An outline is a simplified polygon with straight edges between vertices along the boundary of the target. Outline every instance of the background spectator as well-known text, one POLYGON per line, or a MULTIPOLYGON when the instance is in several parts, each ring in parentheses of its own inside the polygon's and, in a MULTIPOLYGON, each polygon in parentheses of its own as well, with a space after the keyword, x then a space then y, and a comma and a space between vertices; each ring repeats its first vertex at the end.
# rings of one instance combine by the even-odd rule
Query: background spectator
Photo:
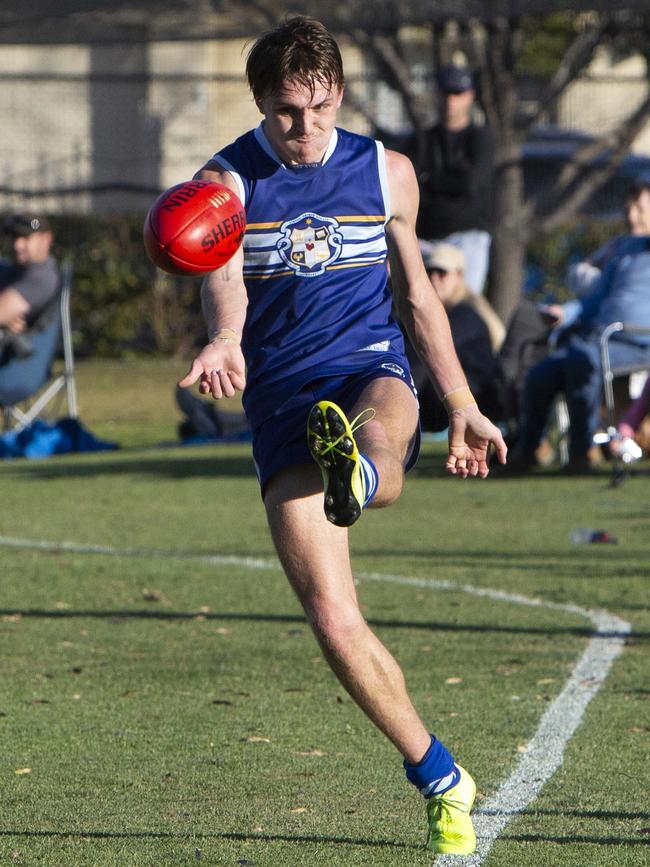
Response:
POLYGON ((596 250, 590 256, 569 268, 567 276, 567 287, 571 293, 579 297, 589 292, 611 258, 615 256, 620 246, 629 235, 650 235, 650 183, 639 181, 633 184, 626 197, 624 204, 624 212, 627 229, 627 233, 616 237, 596 250))
POLYGON ((438 77, 441 101, 439 122, 427 132, 421 170, 419 175, 421 200, 417 226, 418 236, 431 241, 444 240, 461 248, 465 255, 465 280, 473 292, 479 294, 483 291, 489 265, 492 223, 494 148, 492 136, 488 128, 474 123, 472 117, 475 93, 471 72, 466 67, 450 66, 441 67, 438 77))
POLYGON ((523 390, 526 376, 531 367, 544 359, 549 354, 549 340, 556 318, 544 313, 540 305, 528 299, 523 299, 516 308, 508 324, 505 338, 497 357, 497 377, 503 421, 506 431, 506 439, 510 446, 516 440, 519 433, 523 390))
MULTIPOLYGON (((496 362, 495 355, 503 341, 505 330, 502 322, 485 298, 475 295, 468 287, 464 278, 464 252, 452 244, 440 243, 433 245, 422 245, 424 262, 430 281, 442 301, 448 316, 455 348, 473 394, 482 412, 493 420, 499 420, 500 412, 495 385, 496 362)), ((422 425, 425 430, 436 431, 446 429, 448 422, 447 413, 415 355, 411 353, 410 357, 420 403, 422 425)))
POLYGON ((0 260, 0 363, 4 364, 15 356, 29 356, 31 349, 29 330, 38 325, 39 319, 57 295, 60 287, 60 273, 55 260, 50 253, 53 235, 46 217, 29 214, 16 214, 7 219, 3 226, 3 235, 11 240, 10 260, 0 260))
MULTIPOLYGON (((588 295, 569 305, 578 305, 578 316, 574 325, 561 334, 557 348, 529 370, 524 387, 520 438, 510 460, 510 472, 527 470, 535 461, 535 452, 541 441, 555 397, 562 390, 566 395, 570 421, 569 472, 588 472, 590 468, 588 453, 599 425, 603 385, 599 343, 600 334, 605 326, 616 320, 650 328, 650 235, 629 235, 619 241, 616 250, 588 295)), ((610 359, 613 368, 646 363, 650 366, 650 337, 628 334, 621 332, 610 341, 610 359)), ((546 310, 557 315, 557 321, 561 326, 564 316, 563 305, 554 305, 546 310)))
MULTIPOLYGON (((576 298, 563 304, 539 304, 527 299, 522 300, 514 312, 508 325, 507 334, 498 358, 501 395, 508 442, 516 442, 521 422, 524 383, 530 369, 545 358, 561 341, 565 330, 575 325, 582 312, 580 299, 588 295, 596 286, 606 265, 623 250, 630 236, 650 236, 650 184, 640 181, 632 185, 626 196, 623 207, 628 230, 626 234, 617 236, 567 270, 567 289, 576 298)), ((545 452, 550 453, 551 449, 549 445, 545 452)))

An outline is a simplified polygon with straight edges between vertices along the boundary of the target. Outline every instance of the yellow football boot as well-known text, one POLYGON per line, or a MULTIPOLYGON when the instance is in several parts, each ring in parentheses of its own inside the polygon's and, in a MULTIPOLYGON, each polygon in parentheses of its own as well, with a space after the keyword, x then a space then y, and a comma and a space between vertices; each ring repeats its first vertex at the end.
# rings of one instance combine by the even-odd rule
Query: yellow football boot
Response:
POLYGON ((309 451, 321 470, 324 487, 324 509, 327 519, 336 526, 349 527, 358 520, 365 502, 366 492, 365 479, 353 432, 375 416, 374 409, 365 410, 350 423, 342 409, 331 401, 323 400, 313 406, 308 416, 307 433, 309 451))
POLYGON ((434 853, 467 855, 473 853, 476 847, 476 838, 470 815, 470 811, 474 801, 476 789, 475 783, 467 771, 456 765, 460 773, 459 782, 450 789, 439 795, 434 795, 427 800, 427 809, 429 830, 426 848, 434 853))

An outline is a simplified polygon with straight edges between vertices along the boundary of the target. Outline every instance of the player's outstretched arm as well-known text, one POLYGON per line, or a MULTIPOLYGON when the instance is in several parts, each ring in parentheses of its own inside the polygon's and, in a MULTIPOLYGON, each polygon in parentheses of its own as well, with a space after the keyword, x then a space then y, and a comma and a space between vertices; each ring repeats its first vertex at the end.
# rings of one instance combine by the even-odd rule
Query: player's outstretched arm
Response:
MULTIPOLYGON (((187 374, 178 384, 182 387, 189 387, 198 381, 200 393, 210 394, 216 399, 233 396, 245 387, 245 364, 240 345, 247 308, 247 295, 243 277, 243 251, 241 247, 226 264, 204 278, 201 290, 202 307, 207 326, 209 341, 194 359, 187 374)), ((194 177, 223 183, 237 192, 236 186, 229 173, 220 170, 216 163, 210 162, 194 177)))
POLYGON ((233 396, 245 387, 245 364, 240 345, 247 307, 247 297, 242 275, 243 254, 240 249, 223 267, 207 275, 204 279, 201 291, 202 307, 207 326, 209 341, 195 358, 187 374, 178 384, 182 387, 188 387, 199 381, 199 391, 204 394, 210 394, 216 399, 233 396))
POLYGON ((468 389, 466 379, 455 350, 446 312, 425 271, 415 229, 419 200, 418 185, 411 162, 405 156, 387 150, 386 160, 391 201, 391 218, 387 226, 393 292, 401 320, 406 328, 414 348, 422 360, 434 385, 450 414, 449 449, 446 465, 447 471, 462 478, 469 476, 485 477, 488 473, 488 454, 490 446, 494 446, 499 461, 505 463, 507 449, 499 429, 480 413, 468 389))

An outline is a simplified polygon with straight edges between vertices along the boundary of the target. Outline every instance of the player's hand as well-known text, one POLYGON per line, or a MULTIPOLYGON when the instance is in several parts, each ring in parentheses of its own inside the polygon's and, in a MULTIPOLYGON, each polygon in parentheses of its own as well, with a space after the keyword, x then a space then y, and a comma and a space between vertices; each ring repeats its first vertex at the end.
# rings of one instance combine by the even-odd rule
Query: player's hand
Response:
POLYGON ((449 437, 449 451, 445 466, 449 473, 465 479, 469 476, 485 478, 489 473, 488 458, 490 446, 494 445, 498 459, 501 464, 506 464, 507 449, 500 430, 473 405, 465 409, 452 412, 450 416, 449 437))
POLYGON ((179 387, 188 387, 199 381, 199 390, 201 394, 211 394, 213 398, 233 397, 237 391, 242 391, 245 386, 245 362, 239 345, 224 342, 219 344, 210 343, 205 346, 193 361, 189 370, 185 377, 178 382, 179 387))

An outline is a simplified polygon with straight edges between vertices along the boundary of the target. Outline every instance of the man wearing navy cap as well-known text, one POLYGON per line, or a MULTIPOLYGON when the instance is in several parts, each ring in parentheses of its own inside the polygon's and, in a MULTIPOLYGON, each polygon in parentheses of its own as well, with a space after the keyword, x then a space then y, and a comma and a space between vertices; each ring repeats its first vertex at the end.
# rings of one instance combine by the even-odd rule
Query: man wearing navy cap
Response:
POLYGON ((14 356, 29 355, 30 345, 26 335, 57 294, 60 283, 60 274, 55 260, 50 253, 53 237, 49 222, 45 216, 28 213, 11 215, 2 226, 2 233, 11 243, 10 260, 0 260, 0 365, 14 356))
POLYGON ((461 248, 465 256, 465 278, 469 287, 477 294, 482 293, 487 274, 491 241, 492 219, 494 146, 490 131, 484 126, 478 126, 471 120, 475 96, 473 77, 469 69, 463 66, 447 65, 439 69, 438 82, 441 98, 439 122, 428 131, 422 166, 419 175, 421 198, 417 227, 419 237, 425 240, 452 243, 461 248))

